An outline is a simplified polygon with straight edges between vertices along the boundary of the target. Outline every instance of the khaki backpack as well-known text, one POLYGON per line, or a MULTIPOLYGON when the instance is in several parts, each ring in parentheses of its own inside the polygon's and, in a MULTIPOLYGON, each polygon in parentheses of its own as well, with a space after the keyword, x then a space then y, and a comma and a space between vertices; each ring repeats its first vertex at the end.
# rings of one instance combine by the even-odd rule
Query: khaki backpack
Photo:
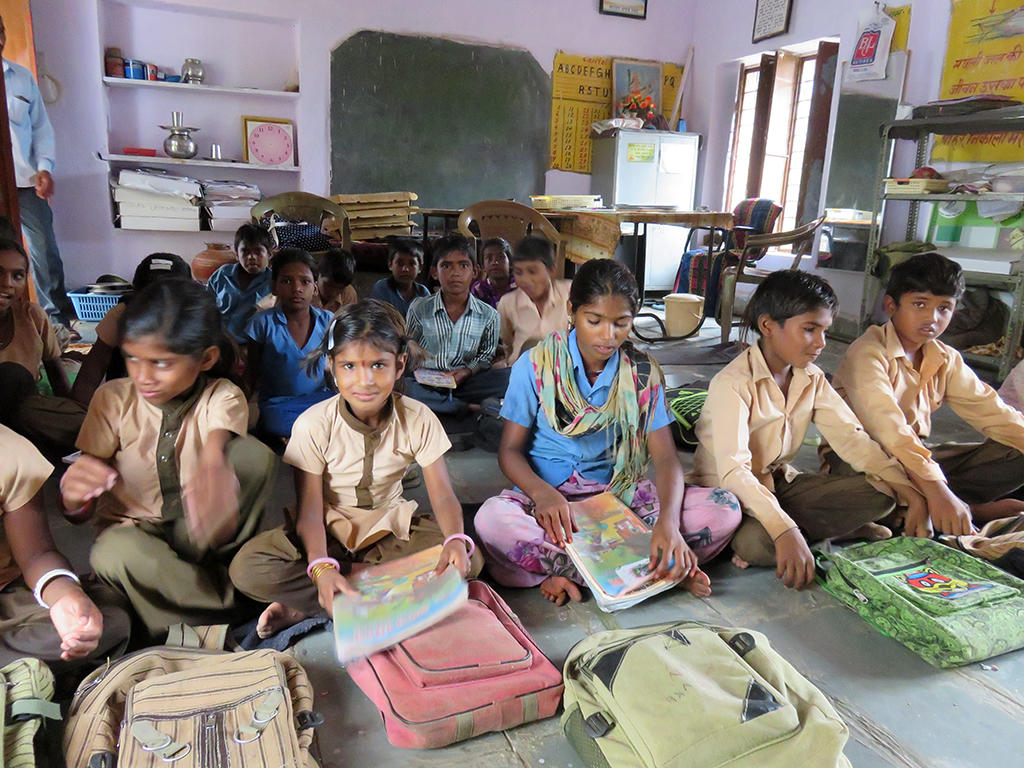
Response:
POLYGON ((842 753, 849 731, 823 694, 772 649, 764 635, 750 630, 718 627, 685 621, 631 629, 597 632, 571 648, 564 666, 564 699, 563 730, 584 763, 592 768, 707 768, 789 768, 802 765, 850 767, 842 753))
MULTIPOLYGON (((316 768, 310 752, 314 726, 322 721, 312 710, 313 692, 304 669, 290 656, 269 649, 232 653, 198 647, 184 648, 165 646, 136 652, 95 671, 82 681, 72 701, 64 737, 64 754, 68 768, 154 768, 174 763, 176 768, 190 768, 211 765, 259 768, 273 764, 273 768, 316 768)), ((186 643, 195 646, 212 645, 186 626, 186 643)))
POLYGON ((4 768, 31 768, 37 764, 33 739, 44 719, 60 720, 60 707, 51 701, 54 690, 53 675, 44 663, 34 658, 22 658, 9 663, 0 670, 0 724, 3 730, 3 736, 0 742, 0 765, 4 768))

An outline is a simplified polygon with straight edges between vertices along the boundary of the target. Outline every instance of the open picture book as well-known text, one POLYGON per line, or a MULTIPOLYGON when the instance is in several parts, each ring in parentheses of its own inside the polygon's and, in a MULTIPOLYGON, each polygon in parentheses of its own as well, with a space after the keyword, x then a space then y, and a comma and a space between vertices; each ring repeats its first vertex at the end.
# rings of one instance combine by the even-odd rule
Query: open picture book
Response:
POLYGON ((565 546, 569 557, 592 592, 599 608, 606 612, 622 610, 675 586, 679 581, 658 578, 648 569, 652 534, 651 528, 613 494, 606 492, 569 505, 578 529, 573 535, 573 541, 565 546))
POLYGON ((360 594, 356 597, 339 593, 334 597, 333 612, 336 652, 340 663, 344 664, 390 647, 430 627, 460 607, 467 599, 469 589, 458 571, 450 567, 440 574, 434 572, 443 547, 439 545, 409 556, 380 565, 363 568, 349 577, 349 582, 360 594))

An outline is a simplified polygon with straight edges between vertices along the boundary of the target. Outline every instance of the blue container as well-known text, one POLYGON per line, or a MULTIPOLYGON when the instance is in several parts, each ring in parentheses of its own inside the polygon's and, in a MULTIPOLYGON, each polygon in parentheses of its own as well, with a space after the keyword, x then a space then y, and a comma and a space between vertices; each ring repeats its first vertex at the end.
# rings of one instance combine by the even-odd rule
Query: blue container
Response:
POLYGON ((145 62, 134 59, 124 59, 124 74, 125 78, 130 79, 143 80, 147 79, 146 68, 145 62))

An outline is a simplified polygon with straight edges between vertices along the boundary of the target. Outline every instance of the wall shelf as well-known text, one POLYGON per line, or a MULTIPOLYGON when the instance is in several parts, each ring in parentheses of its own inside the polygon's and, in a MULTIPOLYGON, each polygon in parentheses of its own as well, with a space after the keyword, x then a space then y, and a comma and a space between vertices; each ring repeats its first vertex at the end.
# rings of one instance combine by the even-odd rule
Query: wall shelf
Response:
POLYGON ((301 172, 301 166, 266 167, 239 162, 202 160, 203 159, 182 159, 166 157, 118 154, 99 152, 98 155, 100 159, 114 165, 130 164, 135 165, 161 165, 224 168, 235 170, 246 171, 291 172, 296 173, 301 172))
POLYGON ((141 80, 105 76, 102 80, 105 87, 124 88, 134 88, 154 90, 163 90, 193 93, 206 93, 227 94, 295 100, 299 98, 299 92, 270 90, 254 88, 198 85, 176 82, 141 80))
POLYGON ((946 193, 916 194, 894 193, 883 193, 882 197, 886 200, 896 200, 930 202, 957 201, 1024 201, 1024 193, 1016 192, 985 192, 983 193, 946 193))

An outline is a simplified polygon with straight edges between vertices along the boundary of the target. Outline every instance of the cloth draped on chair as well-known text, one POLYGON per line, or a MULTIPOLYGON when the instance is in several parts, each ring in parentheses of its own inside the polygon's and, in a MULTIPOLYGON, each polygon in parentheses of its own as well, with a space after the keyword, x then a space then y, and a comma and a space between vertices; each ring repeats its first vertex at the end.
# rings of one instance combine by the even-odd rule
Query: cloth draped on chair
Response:
MULTIPOLYGON (((704 317, 717 317, 721 286, 722 271, 727 267, 738 264, 748 234, 761 234, 772 231, 783 208, 773 201, 765 198, 743 200, 733 211, 735 229, 727 233, 723 249, 711 254, 711 247, 689 250, 682 255, 673 287, 673 292, 694 293, 705 297, 704 317), (743 226, 750 229, 737 229, 743 226)), ((763 253, 750 260, 755 262, 763 253)))

